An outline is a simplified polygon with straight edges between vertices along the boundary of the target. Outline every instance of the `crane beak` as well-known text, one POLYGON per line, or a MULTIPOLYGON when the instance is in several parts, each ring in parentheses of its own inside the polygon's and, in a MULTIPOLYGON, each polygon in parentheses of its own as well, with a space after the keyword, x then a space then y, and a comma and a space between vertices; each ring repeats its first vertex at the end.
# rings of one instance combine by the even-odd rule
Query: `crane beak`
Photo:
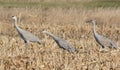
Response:
POLYGON ((14 18, 14 16, 11 17, 14 18))
POLYGON ((39 32, 44 33, 45 33, 45 29, 43 29, 39 32))
POLYGON ((86 23, 90 23, 92 21, 89 20, 87 21, 86 22, 86 23))

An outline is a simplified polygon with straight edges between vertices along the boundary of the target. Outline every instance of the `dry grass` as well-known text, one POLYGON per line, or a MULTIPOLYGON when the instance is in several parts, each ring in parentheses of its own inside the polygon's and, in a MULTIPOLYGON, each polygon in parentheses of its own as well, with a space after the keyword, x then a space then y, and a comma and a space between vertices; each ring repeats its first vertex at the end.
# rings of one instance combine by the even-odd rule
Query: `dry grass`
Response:
POLYGON ((89 9, 94 8, 92 9, 97 8, 102 8, 100 7, 105 8, 109 8, 107 7, 114 8, 119 8, 120 7, 120 3, 119 0, 113 0, 115 1, 111 0, 25 0, 27 1, 23 0, 1 0, 0 3, 0 7, 9 8, 17 7, 18 9, 18 7, 21 8, 27 8, 25 7, 30 8, 41 8, 39 7, 44 8, 59 8, 57 7, 62 8, 87 8, 89 9))
POLYGON ((99 52, 100 47, 95 41, 93 37, 93 34, 91 28, 93 27, 89 24, 85 23, 85 21, 92 18, 97 20, 97 24, 96 28, 97 32, 107 37, 108 37, 116 42, 119 47, 120 45, 120 21, 119 23, 120 17, 120 9, 97 9, 93 10, 79 9, 72 8, 68 9, 57 8, 41 9, 37 9, 17 8, 0 8, 0 21, 0 33, 1 31, 0 38, 0 70, 5 70, 3 69, 10 70, 60 70, 111 70, 109 69, 115 70, 119 70, 120 68, 120 55, 119 50, 110 50, 109 48, 109 51, 105 53, 99 52), (18 24, 20 26, 24 29, 29 31, 38 36, 42 41, 45 45, 44 47, 41 45, 36 44, 38 43, 32 43, 28 46, 25 46, 25 45, 22 39, 21 39, 13 25, 13 21, 11 18, 12 14, 18 16, 20 20, 18 24), (65 39, 71 43, 78 51, 79 52, 75 54, 71 54, 67 52, 68 51, 62 52, 62 51, 53 40, 49 36, 41 34, 40 31, 42 30, 44 29, 60 37, 65 39), (26 47, 30 48, 26 51, 29 53, 25 54, 25 51, 26 53, 25 47, 26 47))
MULTIPOLYGON (((0 1, 3 2, 12 2, 10 1, 15 2, 59 2, 57 1, 62 2, 83 2, 83 0, 28 0, 24 1, 26 0, 4 0, 6 1, 2 0, 0 1)), ((93 1, 91 0, 84 0, 85 1, 93 1)))

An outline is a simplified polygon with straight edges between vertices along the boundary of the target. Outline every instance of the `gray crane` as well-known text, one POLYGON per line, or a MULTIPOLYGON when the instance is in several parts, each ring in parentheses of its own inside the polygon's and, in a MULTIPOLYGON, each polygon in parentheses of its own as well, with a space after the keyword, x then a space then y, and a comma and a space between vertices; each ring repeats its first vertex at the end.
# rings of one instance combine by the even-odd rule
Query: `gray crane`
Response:
POLYGON ((64 50, 68 50, 70 53, 74 53, 76 51, 74 47, 69 44, 69 43, 62 39, 56 36, 49 32, 44 30, 44 31, 41 32, 44 33, 45 33, 51 36, 57 44, 58 46, 64 50))
POLYGON ((93 29, 94 37, 98 44, 101 45, 101 46, 103 49, 107 47, 108 46, 110 48, 117 49, 117 47, 115 43, 109 39, 105 37, 103 37, 103 36, 98 34, 95 29, 96 20, 92 19, 93 20, 86 21, 93 24, 93 29))
POLYGON ((27 31, 24 30, 20 28, 17 24, 17 17, 16 16, 12 16, 12 18, 14 21, 14 25, 17 30, 19 34, 26 44, 29 44, 29 42, 36 42, 40 44, 41 44, 41 43, 40 39, 36 36, 27 31))

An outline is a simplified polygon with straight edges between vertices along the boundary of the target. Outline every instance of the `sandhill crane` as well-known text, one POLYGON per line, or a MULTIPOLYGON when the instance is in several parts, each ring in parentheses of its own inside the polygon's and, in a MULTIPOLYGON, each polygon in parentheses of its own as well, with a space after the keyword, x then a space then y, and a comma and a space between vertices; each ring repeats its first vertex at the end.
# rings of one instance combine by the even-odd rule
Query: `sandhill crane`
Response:
POLYGON ((99 43, 97 44, 100 44, 102 48, 106 48, 107 45, 110 49, 111 48, 117 49, 117 47, 115 43, 109 39, 105 37, 103 37, 103 36, 98 34, 95 29, 96 20, 92 20, 94 19, 87 21, 88 22, 93 24, 93 31, 95 40, 99 43))
POLYGON ((24 30, 20 28, 17 24, 17 17, 16 16, 12 16, 12 19, 14 19, 14 25, 17 30, 19 34, 26 44, 29 44, 29 42, 36 42, 40 44, 41 44, 41 43, 40 39, 36 36, 27 31, 24 30))
POLYGON ((76 51, 74 47, 69 44, 69 43, 62 39, 58 37, 47 31, 42 31, 42 33, 45 33, 51 36, 57 44, 58 46, 64 50, 68 50, 70 53, 74 53, 76 51))

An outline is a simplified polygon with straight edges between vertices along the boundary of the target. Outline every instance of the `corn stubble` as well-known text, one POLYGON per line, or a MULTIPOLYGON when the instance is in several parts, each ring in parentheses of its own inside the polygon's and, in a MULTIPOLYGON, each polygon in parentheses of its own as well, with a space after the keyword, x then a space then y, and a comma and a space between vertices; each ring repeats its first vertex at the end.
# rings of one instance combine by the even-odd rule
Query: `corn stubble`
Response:
POLYGON ((99 51, 100 47, 96 42, 94 39, 92 31, 92 25, 85 23, 85 21, 92 18, 97 20, 97 24, 96 28, 97 32, 103 35, 108 37, 113 40, 115 40, 119 48, 120 44, 120 25, 119 21, 120 15, 120 10, 118 9, 96 9, 92 10, 80 9, 76 9, 72 8, 68 9, 57 8, 43 9, 27 9, 21 8, 5 9, 1 8, 0 15, 0 28, 1 26, 0 31, 1 32, 0 37, 0 70, 8 69, 13 70, 87 70, 85 69, 92 70, 100 70, 100 69, 104 70, 108 70, 112 69, 119 70, 120 68, 120 56, 119 50, 115 50, 109 49, 109 51, 104 53, 103 53, 99 51), (44 44, 44 48, 43 46, 36 43, 30 43, 30 45, 29 46, 25 46, 25 45, 22 39, 21 39, 13 25, 13 21, 11 18, 12 15, 15 15, 19 17, 19 20, 18 25, 24 29, 36 35, 41 39, 43 44, 44 44), (74 54, 70 54, 69 52, 65 51, 63 52, 52 39, 52 38, 39 32, 43 30, 44 29, 51 32, 60 37, 63 38, 69 42, 76 48, 78 52, 74 54), (23 54, 26 52, 25 47, 28 47, 27 54, 23 54))

